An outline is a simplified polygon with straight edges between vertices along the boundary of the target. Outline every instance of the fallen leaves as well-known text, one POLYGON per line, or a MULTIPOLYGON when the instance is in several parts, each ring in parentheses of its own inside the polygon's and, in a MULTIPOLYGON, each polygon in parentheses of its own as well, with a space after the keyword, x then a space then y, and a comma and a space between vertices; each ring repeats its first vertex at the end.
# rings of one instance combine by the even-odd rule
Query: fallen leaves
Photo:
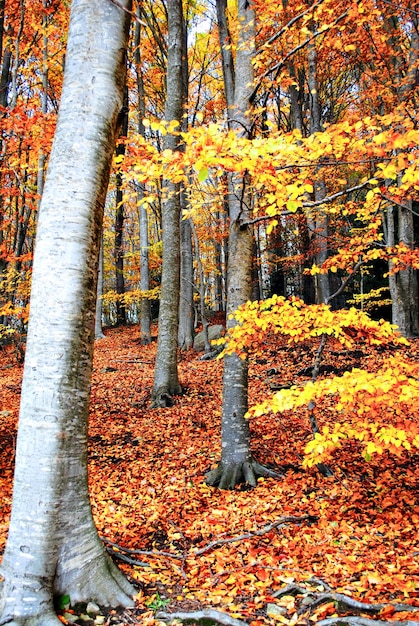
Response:
MULTIPOLYGON (((314 469, 303 470, 302 463, 305 446, 311 437, 306 407, 291 412, 263 415, 251 419, 253 450, 259 460, 283 474, 282 480, 262 479, 255 490, 216 491, 205 484, 204 475, 219 459, 219 440, 222 361, 200 361, 194 352, 181 355, 179 370, 185 392, 170 409, 149 409, 156 344, 140 346, 138 327, 108 330, 106 338, 96 343, 90 421, 89 473, 92 508, 100 536, 122 548, 118 554, 128 556, 133 563, 117 562, 139 585, 138 605, 144 623, 156 624, 155 615, 149 608, 157 597, 168 601, 165 611, 203 610, 211 606, 233 618, 258 626, 277 624, 305 624, 333 618, 332 598, 315 607, 310 603, 314 595, 332 590, 364 603, 419 604, 419 505, 417 489, 417 453, 405 451, 397 458, 386 452, 366 463, 360 454, 361 442, 344 441, 332 461, 333 477, 324 478, 314 469), (300 587, 302 593, 278 595, 288 584, 300 587)), ((312 364, 316 349, 315 342, 289 346, 284 340, 265 338, 263 355, 251 360, 250 401, 256 404, 270 393, 271 378, 265 372, 275 369, 275 379, 308 380, 303 368, 312 364)), ((12 464, 21 371, 20 365, 0 370, 2 377, 0 423, 1 469, 0 547, 4 546, 11 496, 12 464)), ((372 346, 367 353, 346 351, 333 342, 325 351, 324 363, 340 368, 343 360, 370 370, 379 367, 384 356, 372 346)), ((316 406, 318 424, 333 431, 334 409, 329 396, 316 406)), ((13 353, 0 352, 0 368, 13 364, 13 353)), ((377 619, 412 619, 389 610, 377 619)), ((399 349, 408 351, 412 358, 417 354, 416 343, 399 349)))

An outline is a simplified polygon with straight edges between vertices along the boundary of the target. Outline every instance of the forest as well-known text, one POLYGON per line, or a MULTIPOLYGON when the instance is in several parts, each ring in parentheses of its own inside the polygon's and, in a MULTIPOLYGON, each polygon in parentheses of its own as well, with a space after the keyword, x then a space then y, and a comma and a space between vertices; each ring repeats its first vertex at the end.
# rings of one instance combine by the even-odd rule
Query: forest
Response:
POLYGON ((57 626, 61 624, 159 624, 187 622, 234 626, 293 625, 417 626, 419 606, 418 532, 419 376, 419 172, 418 167, 419 4, 386 0, 157 0, 0 0, 0 455, 0 626, 57 626))

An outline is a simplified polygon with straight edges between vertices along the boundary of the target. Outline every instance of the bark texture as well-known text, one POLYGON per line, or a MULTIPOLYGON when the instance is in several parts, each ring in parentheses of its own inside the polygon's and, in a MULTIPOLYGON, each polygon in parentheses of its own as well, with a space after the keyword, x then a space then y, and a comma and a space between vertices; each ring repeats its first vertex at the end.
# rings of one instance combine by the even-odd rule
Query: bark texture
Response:
MULTIPOLYGON (((389 285, 392 302, 392 322, 398 326, 401 334, 406 337, 417 337, 419 333, 419 299, 417 273, 411 266, 389 276, 389 285)), ((397 243, 402 243, 412 250, 415 246, 415 239, 412 202, 408 201, 405 207, 397 207, 390 206, 387 211, 387 223, 388 245, 393 246, 397 243)), ((389 267, 393 270, 393 265, 390 260, 389 267)))
POLYGON ((189 219, 181 219, 180 226, 180 253, 181 257, 180 272, 180 291, 179 314, 178 345, 181 350, 188 350, 192 347, 194 339, 194 318, 193 295, 194 288, 193 279, 193 258, 191 234, 192 230, 191 220, 189 219))
MULTIPOLYGON (((140 226, 140 287, 141 291, 148 291, 150 285, 149 262, 149 252, 148 216, 147 210, 141 202, 144 196, 145 189, 143 184, 138 184, 138 199, 140 206, 139 224, 140 226)), ((145 128, 143 122, 145 115, 145 94, 141 56, 141 36, 142 22, 137 20, 135 26, 134 55, 136 76, 138 103, 138 134, 145 137, 145 128)), ((141 315, 140 319, 141 331, 141 343, 144 345, 151 343, 151 306, 148 298, 142 298, 141 303, 141 315)), ((140 16, 140 8, 137 6, 137 15, 140 16)))
MULTIPOLYGON (((152 396, 152 407, 172 406, 172 396, 181 393, 181 386, 179 382, 177 364, 178 326, 180 275, 180 185, 165 179, 164 186, 168 191, 162 207, 162 222, 163 244, 161 290, 158 330, 158 346, 156 358, 154 382, 152 396)), ((172 0, 167 4, 168 22, 168 47, 167 90, 165 114, 165 120, 181 122, 183 110, 183 76, 184 66, 182 55, 184 48, 184 23, 181 0, 172 0)), ((167 133, 163 148, 175 150, 179 148, 178 136, 167 133)))
MULTIPOLYGON (((222 435, 221 461, 217 467, 206 476, 208 484, 231 490, 238 484, 245 482, 252 486, 256 485, 258 476, 266 475, 270 472, 258 464, 251 456, 249 423, 244 417, 248 407, 248 361, 233 354, 225 357, 223 382, 222 435)), ((239 25, 235 73, 232 77, 232 61, 229 49, 230 40, 226 15, 226 1, 217 2, 220 41, 222 52, 224 79, 230 126, 236 129, 237 133, 249 135, 251 124, 249 110, 254 81, 252 61, 255 49, 255 16, 253 8, 247 0, 238 0, 238 21, 239 25)), ((228 204, 230 223, 228 244, 227 283, 227 317, 251 297, 253 236, 251 229, 246 223, 251 209, 251 199, 247 177, 232 176, 228 179, 228 204)), ((235 320, 228 320, 227 326, 233 325, 235 320)))
MULTIPOLYGON (((0 603, 0 624, 60 625, 53 608, 53 594, 69 594, 72 602, 92 600, 110 606, 131 605, 133 589, 109 558, 99 538, 92 518, 87 485, 87 423, 94 334, 97 269, 102 217, 116 135, 116 121, 122 102, 129 15, 108 0, 73 0, 72 5, 64 84, 57 128, 41 205, 34 262, 31 310, 22 391, 11 521, 7 544, 1 568, 3 579, 0 603)), ((121 0, 121 4, 129 8, 129 0, 121 0)))

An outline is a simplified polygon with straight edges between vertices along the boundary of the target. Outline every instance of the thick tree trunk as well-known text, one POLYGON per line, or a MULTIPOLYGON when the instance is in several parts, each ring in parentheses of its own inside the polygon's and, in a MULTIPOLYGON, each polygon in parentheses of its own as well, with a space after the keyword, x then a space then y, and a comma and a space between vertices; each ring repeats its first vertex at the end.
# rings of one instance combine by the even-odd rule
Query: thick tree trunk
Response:
MULTIPOLYGON (((167 179, 163 185, 167 190, 162 209, 162 223, 163 243, 161 291, 158 330, 158 342, 152 398, 152 407, 163 407, 172 405, 172 396, 182 392, 178 377, 177 358, 180 273, 180 186, 167 179)), ((168 16, 168 49, 167 90, 165 116, 166 121, 176 120, 181 123, 183 111, 183 76, 184 66, 182 55, 184 48, 184 21, 181 0, 172 0, 167 4, 168 16)), ((164 148, 175 150, 179 148, 179 140, 176 135, 166 134, 164 148)))
MULTIPOLYGON (((25 624, 32 626, 60 625, 53 608, 53 594, 69 594, 72 602, 93 600, 104 605, 129 605, 133 589, 109 558, 97 534, 90 509, 87 481, 87 422, 93 345, 97 271, 102 216, 115 141, 117 116, 122 104, 128 24, 128 14, 108 0, 73 0, 67 51, 65 78, 58 122, 40 212, 33 275, 31 306, 18 435, 12 512, 7 544, 1 568, 3 579, 0 604, 0 623, 25 624)), ((129 9, 128 0, 119 1, 129 9)))

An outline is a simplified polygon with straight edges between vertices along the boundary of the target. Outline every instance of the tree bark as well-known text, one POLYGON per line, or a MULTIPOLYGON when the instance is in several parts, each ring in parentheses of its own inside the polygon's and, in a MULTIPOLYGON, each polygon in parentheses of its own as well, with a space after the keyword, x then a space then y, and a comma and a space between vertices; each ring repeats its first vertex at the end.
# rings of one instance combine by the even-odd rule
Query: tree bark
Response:
POLYGON ((104 263, 103 244, 103 232, 100 238, 100 245, 98 267, 98 274, 96 296, 95 328, 95 341, 106 337, 103 332, 102 323, 103 303, 102 299, 103 293, 103 267, 104 263))
MULTIPOLYGON (((145 115, 145 94, 141 60, 141 21, 137 20, 135 26, 134 55, 136 74, 138 105, 138 132, 143 138, 145 135, 145 130, 143 122, 145 115)), ((141 202, 139 219, 140 231, 140 290, 145 292, 149 290, 150 283, 149 266, 149 248, 148 217, 147 210, 141 202)), ((141 300, 141 315, 140 319, 141 335, 141 344, 146 345, 151 344, 151 312, 150 299, 143 297, 141 300)), ((144 196, 144 185, 140 184, 138 188, 138 200, 141 201, 144 196)), ((140 10, 137 6, 137 14, 139 18, 140 10)))
MULTIPOLYGON (((11 520, 6 548, 1 568, 3 579, 0 604, 0 622, 30 626, 60 625, 53 608, 53 594, 69 594, 72 602, 92 600, 105 605, 130 605, 133 589, 109 558, 99 538, 92 517, 87 486, 87 423, 92 360, 98 255, 103 211, 116 135, 116 120, 122 105, 129 14, 108 0, 72 0, 64 85, 59 116, 40 212, 34 264, 30 319, 22 390, 11 520)), ((119 0, 123 7, 130 8, 129 0, 119 0)))
MULTIPOLYGON (((172 396, 180 394, 182 390, 179 381, 177 363, 178 326, 180 276, 180 185, 166 179, 163 184, 167 191, 162 208, 162 223, 163 243, 161 291, 158 330, 158 344, 151 406, 158 407, 172 406, 172 396)), ((166 121, 176 120, 181 123, 183 111, 183 77, 184 65, 182 57, 184 49, 183 40, 185 36, 184 29, 184 21, 181 0, 170 0, 167 5, 168 17, 168 45, 167 90, 165 116, 166 121)), ((179 150, 179 137, 169 133, 165 136, 164 149, 179 150)))
MULTIPOLYGON (((411 266, 389 276, 389 285, 392 302, 392 322, 398 326, 401 334, 406 337, 414 337, 419 335, 419 305, 417 273, 411 266)), ((415 248, 414 224, 411 200, 406 208, 389 206, 387 212, 387 227, 388 245, 392 248, 396 243, 396 239, 411 249, 415 248)), ((389 270, 393 269, 393 264, 390 259, 389 270)))
MULTIPOLYGON (((125 293, 124 258, 124 228, 125 214, 123 196, 123 187, 122 173, 119 165, 116 177, 116 200, 114 250, 115 266, 115 282, 117 295, 122 297, 125 293)), ((127 137, 128 133, 128 90, 125 86, 124 93, 124 99, 123 106, 119 114, 120 132, 119 136, 123 141, 116 146, 116 156, 124 156, 126 151, 123 139, 127 137)), ((116 304, 116 321, 117 325, 122 325, 126 324, 126 307, 122 300, 118 298, 116 304)))
MULTIPOLYGON (((224 357, 222 425, 222 450, 220 464, 207 475, 207 483, 220 488, 231 489, 243 482, 256 487, 258 476, 266 475, 270 472, 258 464, 251 456, 249 423, 244 417, 248 408, 248 362, 235 354, 224 357)), ((248 0, 238 0, 238 22, 239 26, 236 59, 235 76, 227 78, 232 68, 226 48, 229 43, 228 28, 226 33, 224 26, 227 22, 225 16, 226 2, 217 2, 220 23, 219 30, 225 80, 225 91, 231 126, 239 134, 249 134, 251 121, 249 111, 254 79, 252 61, 255 49, 255 13, 248 0), (219 15, 222 4, 224 16, 219 15), (234 101, 231 90, 234 85, 234 101)), ((229 190, 228 199, 230 224, 228 243, 227 284, 227 327, 234 325, 236 321, 228 318, 237 308, 251 298, 253 236, 247 219, 251 206, 248 177, 230 175, 228 183, 229 190)))
POLYGON ((179 314, 178 347, 182 350, 188 350, 192 347, 194 338, 194 318, 193 295, 194 288, 193 283, 193 259, 191 233, 192 233, 192 225, 190 219, 182 219, 180 225, 180 254, 181 258, 180 273, 180 291, 179 314))

